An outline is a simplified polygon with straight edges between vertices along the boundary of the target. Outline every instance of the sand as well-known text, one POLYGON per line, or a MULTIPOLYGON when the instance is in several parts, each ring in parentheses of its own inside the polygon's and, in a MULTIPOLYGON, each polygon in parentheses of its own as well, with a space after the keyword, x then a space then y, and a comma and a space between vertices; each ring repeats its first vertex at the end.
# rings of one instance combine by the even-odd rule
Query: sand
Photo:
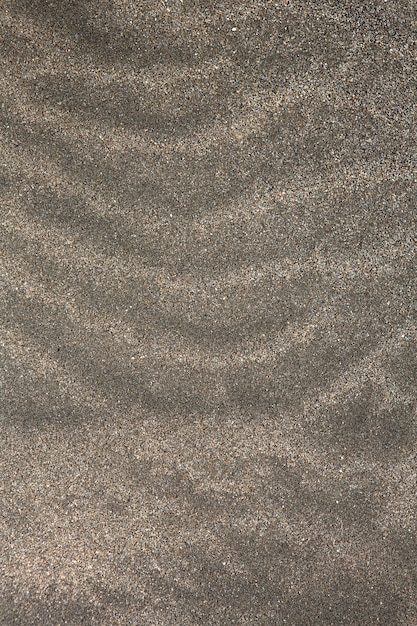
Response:
POLYGON ((416 308, 417 176, 416 149, 417 27, 414 1, 207 1, 3 0, 0 10, 1 164, 1 427, 0 624, 6 626, 208 625, 417 626, 416 442, 417 323, 416 308))

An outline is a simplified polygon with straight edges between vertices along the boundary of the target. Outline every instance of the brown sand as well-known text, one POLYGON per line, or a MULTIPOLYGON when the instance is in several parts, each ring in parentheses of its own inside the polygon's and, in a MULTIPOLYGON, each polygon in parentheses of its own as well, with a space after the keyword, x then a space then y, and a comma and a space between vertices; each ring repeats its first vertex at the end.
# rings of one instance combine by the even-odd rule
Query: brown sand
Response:
POLYGON ((417 8, 414 1, 251 1, 3 0, 1 7, 1 140, 2 334, 0 618, 1 625, 158 625, 417 625, 416 442, 417 323, 416 308, 416 179, 417 8))

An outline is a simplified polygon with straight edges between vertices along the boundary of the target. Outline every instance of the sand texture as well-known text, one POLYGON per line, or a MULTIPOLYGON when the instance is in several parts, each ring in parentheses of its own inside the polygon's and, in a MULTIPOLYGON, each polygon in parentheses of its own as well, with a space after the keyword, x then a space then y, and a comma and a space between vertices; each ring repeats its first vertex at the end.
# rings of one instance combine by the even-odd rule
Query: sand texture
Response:
POLYGON ((267 626, 417 626, 417 314, 416 310, 417 178, 417 3, 413 0, 227 1, 193 0, 2 0, 0 7, 0 318, 0 626, 267 626))

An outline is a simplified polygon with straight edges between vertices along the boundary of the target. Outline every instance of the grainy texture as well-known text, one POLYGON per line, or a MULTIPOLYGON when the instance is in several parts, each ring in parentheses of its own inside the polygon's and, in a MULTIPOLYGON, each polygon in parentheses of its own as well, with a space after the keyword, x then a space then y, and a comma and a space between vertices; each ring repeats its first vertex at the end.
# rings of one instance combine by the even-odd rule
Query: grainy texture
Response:
POLYGON ((156 625, 417 625, 416 442, 417 427, 416 206, 416 5, 414 1, 254 1, 3 0, 1 4, 1 332, 2 368, 1 439, 0 620, 1 626, 156 625))

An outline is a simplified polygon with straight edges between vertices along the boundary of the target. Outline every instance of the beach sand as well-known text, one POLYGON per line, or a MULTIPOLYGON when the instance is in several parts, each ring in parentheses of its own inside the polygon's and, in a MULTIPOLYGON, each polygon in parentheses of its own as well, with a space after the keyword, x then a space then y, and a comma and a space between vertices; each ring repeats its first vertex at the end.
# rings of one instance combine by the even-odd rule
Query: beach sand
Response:
POLYGON ((0 10, 0 130, 1 253, 0 624, 6 626, 111 625, 206 626, 255 625, 326 626, 417 625, 416 444, 417 319, 416 312, 417 171, 416 156, 417 29, 415 3, 402 1, 207 1, 3 0, 0 10))

